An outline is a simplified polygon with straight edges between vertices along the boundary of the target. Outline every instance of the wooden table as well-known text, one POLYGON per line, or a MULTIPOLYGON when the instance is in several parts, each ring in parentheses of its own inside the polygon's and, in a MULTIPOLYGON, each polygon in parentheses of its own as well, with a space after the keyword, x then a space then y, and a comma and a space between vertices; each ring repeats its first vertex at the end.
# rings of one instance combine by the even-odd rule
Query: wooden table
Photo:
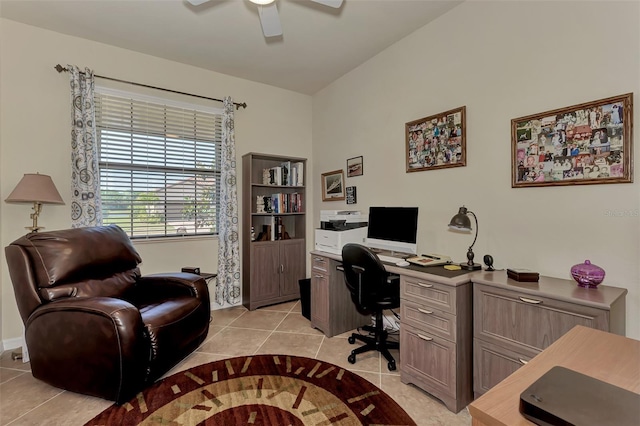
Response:
POLYGON ((473 426, 492 425, 512 426, 533 424, 522 416, 519 411, 519 400, 520 394, 553 366, 562 366, 636 393, 640 394, 640 341, 582 326, 576 326, 526 364, 468 406, 473 426))

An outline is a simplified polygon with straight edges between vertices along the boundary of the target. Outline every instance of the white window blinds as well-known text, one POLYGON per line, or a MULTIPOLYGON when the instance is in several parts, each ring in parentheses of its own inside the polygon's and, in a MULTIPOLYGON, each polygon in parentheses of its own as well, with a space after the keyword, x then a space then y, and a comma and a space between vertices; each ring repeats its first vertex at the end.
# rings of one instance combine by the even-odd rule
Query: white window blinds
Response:
POLYGON ((100 181, 104 224, 118 224, 133 238, 145 238, 211 234, 218 234, 218 220, 220 181, 220 156, 222 132, 222 114, 213 109, 205 110, 194 105, 171 105, 161 100, 123 96, 101 91, 96 88, 96 123, 99 151, 100 181))

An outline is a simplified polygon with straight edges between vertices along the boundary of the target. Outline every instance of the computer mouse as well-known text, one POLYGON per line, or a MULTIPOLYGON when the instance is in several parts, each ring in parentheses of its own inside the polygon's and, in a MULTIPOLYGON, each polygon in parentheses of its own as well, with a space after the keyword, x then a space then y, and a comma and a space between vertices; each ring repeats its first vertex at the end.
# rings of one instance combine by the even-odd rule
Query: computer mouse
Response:
POLYGON ((396 262, 395 265, 401 267, 405 267, 410 265, 410 263, 404 260, 403 260, 396 262))

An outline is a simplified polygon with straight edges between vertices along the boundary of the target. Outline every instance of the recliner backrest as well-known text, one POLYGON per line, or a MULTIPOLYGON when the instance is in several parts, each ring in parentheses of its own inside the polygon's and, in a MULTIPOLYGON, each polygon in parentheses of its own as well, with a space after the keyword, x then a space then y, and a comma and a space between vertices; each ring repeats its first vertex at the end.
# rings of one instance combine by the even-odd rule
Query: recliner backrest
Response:
MULTIPOLYGON (((138 265, 141 259, 126 233, 116 225, 111 225, 28 234, 11 243, 5 250, 14 287, 32 286, 33 288, 16 288, 16 299, 22 294, 32 298, 35 292, 43 303, 65 297, 90 297, 94 296, 121 297, 134 286, 140 275, 138 265)), ((25 310, 21 309, 21 314, 28 314, 33 310, 35 301, 31 300, 25 310)))
POLYGON ((373 304, 378 302, 383 298, 387 296, 388 288, 387 280, 388 274, 383 265, 375 253, 365 246, 351 243, 344 246, 342 250, 342 257, 345 279, 353 301, 359 309, 367 311, 371 309, 373 304))

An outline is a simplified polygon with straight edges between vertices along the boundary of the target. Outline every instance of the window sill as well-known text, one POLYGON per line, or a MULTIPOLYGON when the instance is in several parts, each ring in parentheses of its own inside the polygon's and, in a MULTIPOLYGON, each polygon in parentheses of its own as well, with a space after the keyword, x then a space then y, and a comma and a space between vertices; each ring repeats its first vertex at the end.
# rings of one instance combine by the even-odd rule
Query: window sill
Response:
POLYGON ((208 240, 218 240, 218 235, 198 235, 194 236, 167 237, 142 238, 131 239, 134 245, 137 244, 143 244, 166 243, 172 243, 185 242, 197 240, 197 241, 208 240))

